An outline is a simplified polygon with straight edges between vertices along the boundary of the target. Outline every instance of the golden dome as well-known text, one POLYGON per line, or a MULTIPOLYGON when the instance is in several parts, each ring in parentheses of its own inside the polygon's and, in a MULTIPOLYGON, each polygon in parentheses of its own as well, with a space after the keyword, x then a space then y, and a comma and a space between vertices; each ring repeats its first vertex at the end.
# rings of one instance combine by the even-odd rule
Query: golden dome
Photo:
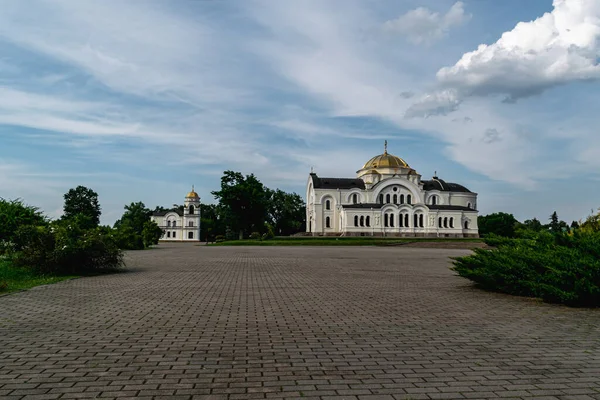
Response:
POLYGON ((187 198, 199 198, 199 196, 194 190, 194 186, 192 186, 192 191, 187 194, 186 197, 187 198))
POLYGON ((388 155, 387 151, 383 154, 379 155, 372 158, 366 163, 364 164, 363 169, 367 169, 390 168, 394 169, 397 168, 409 168, 409 166, 404 160, 399 157, 389 154, 388 155))
POLYGON ((392 155, 387 152, 387 139, 384 146, 384 153, 380 155, 376 156, 372 158, 366 163, 364 165, 362 169, 367 169, 390 168, 394 169, 399 168, 410 168, 408 164, 404 160, 399 157, 392 155))

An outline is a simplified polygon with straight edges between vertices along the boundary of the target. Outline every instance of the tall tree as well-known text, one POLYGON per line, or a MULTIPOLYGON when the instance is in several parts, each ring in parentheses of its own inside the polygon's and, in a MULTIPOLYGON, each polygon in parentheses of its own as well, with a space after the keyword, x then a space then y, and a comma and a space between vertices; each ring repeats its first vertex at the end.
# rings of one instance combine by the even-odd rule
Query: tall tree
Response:
POLYGON ((143 230, 145 223, 149 221, 152 214, 151 210, 147 208, 143 202, 133 202, 128 205, 124 206, 125 211, 121 218, 115 222, 114 227, 118 228, 123 225, 127 225, 131 227, 136 233, 141 234, 143 230))
POLYGON ((509 237, 515 237, 515 229, 518 222, 512 214, 502 212, 498 212, 484 216, 479 216, 478 221, 479 233, 483 236, 491 233, 502 236, 509 237))
POLYGON ((76 217, 82 224, 82 228, 90 228, 97 227, 100 221, 101 209, 98 200, 98 194, 92 189, 80 185, 75 188, 68 191, 64 196, 63 219, 72 219, 76 217))
POLYGON ((276 191, 268 190, 269 197, 268 212, 269 223, 273 226, 274 230, 277 235, 289 235, 301 231, 305 225, 306 214, 305 211, 305 204, 301 196, 295 193, 288 193, 276 188, 276 191))
POLYGON ((212 192, 213 196, 218 199, 223 211, 223 215, 226 225, 238 233, 240 239, 244 237, 244 232, 259 231, 263 231, 267 215, 268 195, 267 190, 263 184, 252 174, 245 176, 238 172, 227 170, 221 178, 221 190, 212 192))
POLYGON ((216 204, 203 204, 201 210, 201 240, 213 240, 218 235, 225 235, 225 227, 220 206, 216 204))

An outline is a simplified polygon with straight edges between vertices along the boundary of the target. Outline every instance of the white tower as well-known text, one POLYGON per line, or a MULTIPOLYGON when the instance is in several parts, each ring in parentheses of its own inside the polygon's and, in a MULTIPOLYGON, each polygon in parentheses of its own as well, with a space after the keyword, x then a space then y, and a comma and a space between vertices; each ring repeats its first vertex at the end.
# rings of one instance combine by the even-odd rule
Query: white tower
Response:
POLYGON ((194 190, 194 186, 192 186, 192 191, 187 194, 184 203, 183 228, 183 241, 200 241, 201 216, 200 201, 200 197, 194 190))

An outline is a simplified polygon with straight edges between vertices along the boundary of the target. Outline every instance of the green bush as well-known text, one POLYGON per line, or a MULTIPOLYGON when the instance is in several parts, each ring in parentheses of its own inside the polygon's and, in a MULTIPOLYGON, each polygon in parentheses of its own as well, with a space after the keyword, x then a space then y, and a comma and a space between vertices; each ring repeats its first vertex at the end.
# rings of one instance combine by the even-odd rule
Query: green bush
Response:
POLYGON ((123 266, 123 256, 113 237, 100 228, 85 230, 75 224, 68 221, 61 221, 45 226, 26 225, 19 228, 15 236, 15 251, 12 258, 15 265, 27 267, 41 273, 59 274, 72 273, 82 273, 117 269, 123 266))
POLYGON ((113 230, 112 235, 118 247, 123 250, 139 250, 144 249, 144 243, 142 235, 135 231, 130 225, 126 224, 122 224, 113 230))
POLYGON ((10 250, 12 246, 17 230, 20 226, 29 225, 47 225, 49 220, 35 207, 26 205, 20 200, 7 200, 0 198, 0 254, 10 250))
POLYGON ((226 239, 225 235, 216 235, 215 240, 217 243, 224 242, 226 239))
POLYGON ((262 236, 262 240, 269 240, 274 238, 275 237, 274 233, 273 228, 270 224, 265 224, 266 230, 267 230, 262 236))
POLYGON ((262 237, 260 233, 258 232, 252 232, 249 238, 253 240, 258 240, 262 239, 262 237))
POLYGON ((572 234, 551 234, 543 231, 533 239, 510 239, 491 236, 485 239, 487 243, 498 247, 492 250, 475 249, 475 254, 455 259, 453 268, 458 274, 475 282, 482 288, 517 295, 535 297, 551 302, 566 304, 572 306, 587 306, 596 307, 600 306, 600 233, 594 232, 576 231, 572 234))
POLYGON ((157 245, 164 232, 158 225, 155 221, 147 221, 143 224, 142 235, 143 243, 144 247, 148 247, 152 245, 157 245))

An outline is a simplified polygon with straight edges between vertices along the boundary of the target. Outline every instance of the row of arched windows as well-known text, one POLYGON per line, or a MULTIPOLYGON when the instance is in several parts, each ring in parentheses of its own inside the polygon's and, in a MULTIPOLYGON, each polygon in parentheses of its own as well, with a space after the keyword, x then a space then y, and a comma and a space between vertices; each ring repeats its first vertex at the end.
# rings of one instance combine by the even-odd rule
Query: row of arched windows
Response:
POLYGON ((438 227, 441 228, 454 228, 454 217, 439 217, 438 220, 438 227))
POLYGON ((412 204, 412 196, 409 194, 405 196, 404 194, 399 195, 395 194, 391 195, 392 194, 380 194, 379 197, 379 203, 382 204, 406 204, 412 204))
POLYGON ((357 227, 370 227, 371 225, 370 220, 370 216, 355 216, 354 219, 354 226, 357 227))
POLYGON ((176 221, 167 221, 167 226, 169 227, 173 226, 171 227, 176 227, 176 221))

